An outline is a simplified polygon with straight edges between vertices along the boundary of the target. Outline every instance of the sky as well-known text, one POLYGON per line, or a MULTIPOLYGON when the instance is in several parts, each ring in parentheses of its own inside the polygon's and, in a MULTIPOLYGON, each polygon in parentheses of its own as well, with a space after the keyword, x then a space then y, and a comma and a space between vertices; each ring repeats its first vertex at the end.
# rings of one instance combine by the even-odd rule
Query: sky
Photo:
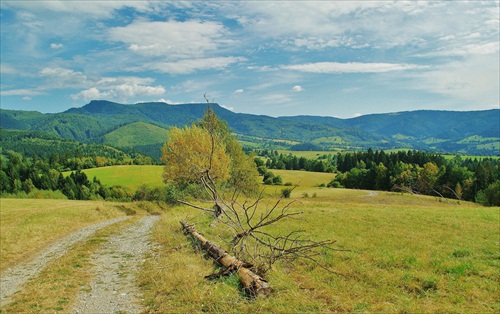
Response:
POLYGON ((314 115, 348 118, 369 114, 429 109, 463 111, 499 108, 499 40, 499 1, 146 1, 1 1, 1 64, 0 104, 3 109, 32 110, 48 113, 60 112, 87 104, 92 100, 101 99, 127 104, 142 102, 161 101, 170 104, 205 102, 204 96, 231 111, 274 116, 314 115))

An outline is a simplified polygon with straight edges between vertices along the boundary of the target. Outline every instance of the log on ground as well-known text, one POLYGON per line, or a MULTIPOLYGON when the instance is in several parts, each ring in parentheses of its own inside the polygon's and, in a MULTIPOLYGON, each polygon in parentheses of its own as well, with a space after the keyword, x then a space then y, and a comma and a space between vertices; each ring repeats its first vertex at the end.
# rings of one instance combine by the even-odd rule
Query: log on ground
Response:
POLYGON ((197 232, 193 225, 189 225, 186 221, 181 221, 182 228, 199 241, 203 250, 207 252, 207 254, 217 262, 228 270, 235 271, 240 281, 249 295, 253 297, 268 297, 273 290, 271 286, 261 277, 251 271, 246 263, 232 256, 219 246, 213 242, 209 241, 197 232))

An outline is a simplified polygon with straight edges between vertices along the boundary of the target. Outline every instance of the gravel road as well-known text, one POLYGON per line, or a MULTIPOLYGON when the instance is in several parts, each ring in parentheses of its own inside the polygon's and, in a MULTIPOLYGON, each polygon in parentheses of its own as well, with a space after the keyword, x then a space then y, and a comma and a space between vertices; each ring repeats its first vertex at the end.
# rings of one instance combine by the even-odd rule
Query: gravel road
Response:
POLYGON ((159 216, 146 216, 138 222, 126 229, 123 233, 110 237, 109 241, 92 258, 92 262, 95 266, 93 272, 94 276, 87 292, 84 292, 78 296, 73 313, 141 313, 141 307, 139 303, 141 299, 139 290, 135 284, 135 277, 134 275, 144 260, 146 253, 151 250, 152 245, 149 241, 149 235, 154 224, 158 220, 159 216))
POLYGON ((100 229, 128 218, 129 217, 120 217, 115 219, 109 220, 84 228, 49 246, 40 252, 40 254, 30 261, 17 265, 2 272, 0 278, 0 307, 10 302, 9 297, 17 291, 21 289, 23 284, 25 284, 29 279, 34 277, 42 271, 50 261, 62 257, 68 250, 71 246, 80 241, 82 241, 100 229))

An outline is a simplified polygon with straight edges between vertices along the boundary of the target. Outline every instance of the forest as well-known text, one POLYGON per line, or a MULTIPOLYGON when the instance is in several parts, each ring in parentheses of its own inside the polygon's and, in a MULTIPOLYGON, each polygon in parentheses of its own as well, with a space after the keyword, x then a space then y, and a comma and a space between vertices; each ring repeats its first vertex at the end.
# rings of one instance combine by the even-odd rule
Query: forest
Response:
POLYGON ((451 159, 446 159, 443 155, 412 150, 387 153, 383 151, 369 149, 364 152, 353 152, 333 154, 324 154, 315 159, 310 159, 289 154, 285 154, 270 150, 259 151, 259 156, 266 158, 265 162, 257 156, 256 161, 260 173, 265 175, 267 169, 281 169, 336 173, 335 177, 327 186, 329 187, 389 191, 401 191, 476 202, 489 206, 500 205, 500 158, 465 158, 458 155, 451 159))

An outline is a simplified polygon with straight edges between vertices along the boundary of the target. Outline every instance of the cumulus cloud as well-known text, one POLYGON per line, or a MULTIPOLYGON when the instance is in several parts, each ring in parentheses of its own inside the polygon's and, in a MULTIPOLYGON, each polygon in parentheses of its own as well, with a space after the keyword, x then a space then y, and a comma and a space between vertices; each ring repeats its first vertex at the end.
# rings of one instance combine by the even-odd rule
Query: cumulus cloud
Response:
POLYGON ((221 45, 227 44, 229 41, 223 37, 227 31, 221 23, 208 21, 204 22, 196 20, 192 20, 181 22, 173 20, 164 22, 158 21, 150 21, 138 20, 128 25, 109 29, 109 37, 112 41, 121 42, 127 45, 129 50, 141 55, 150 56, 160 56, 171 59, 201 57, 207 51, 214 51, 221 45))
POLYGON ((289 65, 284 65, 280 67, 282 69, 313 73, 333 73, 331 74, 340 73, 379 73, 393 71, 412 70, 425 68, 427 67, 413 64, 403 64, 381 63, 368 63, 350 62, 346 63, 332 62, 317 62, 315 63, 309 63, 289 65))
POLYGON ((165 93, 165 89, 161 86, 146 86, 140 85, 122 84, 113 87, 107 90, 102 91, 95 87, 89 88, 71 96, 73 100, 84 99, 82 100, 88 101, 94 99, 110 99, 125 100, 132 99, 137 97, 152 96, 160 95, 165 93))
POLYGON ((60 49, 64 47, 65 46, 61 43, 51 43, 50 46, 50 48, 55 49, 60 49))
POLYGON ((48 67, 43 69, 38 72, 39 76, 47 79, 47 88, 78 88, 89 85, 89 79, 86 75, 81 72, 65 68, 58 67, 50 68, 48 67))
POLYGON ((240 94, 244 92, 244 89, 238 89, 233 92, 235 94, 240 94))
POLYGON ((292 90, 296 92, 300 92, 304 91, 303 87, 299 85, 296 85, 292 87, 292 90))

